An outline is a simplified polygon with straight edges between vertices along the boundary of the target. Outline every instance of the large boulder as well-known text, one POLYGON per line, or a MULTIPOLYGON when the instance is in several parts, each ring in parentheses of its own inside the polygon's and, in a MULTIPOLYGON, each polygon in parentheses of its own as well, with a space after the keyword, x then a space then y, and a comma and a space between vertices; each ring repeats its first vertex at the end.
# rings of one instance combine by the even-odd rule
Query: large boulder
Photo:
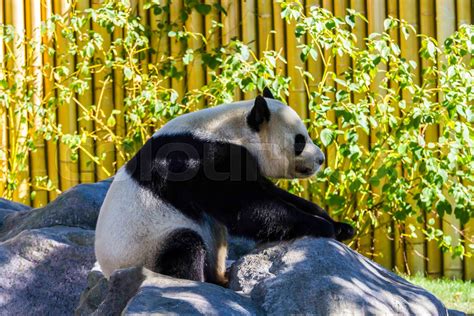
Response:
POLYGON ((255 244, 245 239, 232 237, 229 241, 229 260, 239 260, 233 264, 230 271, 230 290, 212 284, 181 280, 154 273, 143 268, 132 268, 116 271, 108 282, 97 266, 88 274, 95 260, 93 245, 95 227, 100 208, 111 181, 107 180, 99 183, 78 185, 62 194, 54 201, 43 208, 33 209, 23 205, 0 199, 0 315, 50 314, 55 315, 71 314, 80 301, 76 315, 201 314, 256 315, 266 313, 270 315, 293 314, 331 315, 350 314, 444 315, 447 311, 443 304, 428 292, 411 284, 334 240, 307 238, 263 246, 254 251, 255 244))
POLYGON ((31 209, 31 207, 20 203, 15 202, 2 198, 0 198, 0 209, 2 209, 14 211, 25 211, 31 209))
POLYGON ((95 229, 97 219, 101 206, 111 182, 111 180, 104 181, 92 184, 81 184, 74 187, 65 192, 52 202, 41 208, 7 214, 0 229, 0 241, 5 240, 14 236, 25 230, 29 229, 47 227, 58 225, 77 227, 88 229, 95 229))
POLYGON ((106 290, 102 284, 107 282, 103 276, 99 278, 95 268, 91 273, 95 284, 91 284, 81 298, 81 303, 76 311, 76 315, 87 315, 91 313, 95 315, 166 315, 170 314, 175 315, 261 315, 261 310, 248 298, 231 290, 212 284, 172 278, 167 276, 155 273, 143 268, 129 268, 116 271, 113 273, 106 290), (100 304, 96 304, 99 297, 103 300, 100 304))
POLYGON ((315 315, 447 315, 447 309, 435 296, 423 289, 412 284, 354 251, 345 245, 334 240, 305 237, 294 241, 268 245, 241 258, 232 267, 230 273, 230 288, 248 294, 257 305, 261 306, 268 315, 308 314, 315 315))
POLYGON ((20 203, 15 202, 2 198, 0 198, 0 226, 1 228, 4 222, 7 217, 12 215, 17 212, 27 211, 31 209, 32 208, 28 206, 20 203))
POLYGON ((79 228, 58 226, 56 227, 26 230, 6 241, 0 243, 0 315, 70 315, 78 303, 80 294, 86 285, 86 277, 95 260, 93 247, 94 231, 79 228))

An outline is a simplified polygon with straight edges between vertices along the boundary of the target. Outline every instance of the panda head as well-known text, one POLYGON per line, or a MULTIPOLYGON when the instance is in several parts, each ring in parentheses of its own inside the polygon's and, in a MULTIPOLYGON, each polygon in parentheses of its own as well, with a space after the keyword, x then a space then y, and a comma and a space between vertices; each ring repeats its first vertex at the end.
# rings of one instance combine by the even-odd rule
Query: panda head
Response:
POLYGON ((170 121, 155 133, 154 137, 178 135, 185 133, 191 133, 196 138, 208 141, 229 142, 243 147, 257 159, 258 167, 263 176, 274 178, 303 178, 311 176, 316 173, 324 162, 324 154, 312 141, 302 120, 292 108, 273 98, 269 90, 265 89, 263 95, 256 98, 256 99, 225 104, 182 115, 170 121))
POLYGON ((266 87, 262 96, 257 96, 253 105, 246 113, 246 128, 248 131, 241 141, 252 154, 257 158, 260 170, 264 176, 275 178, 303 178, 312 176, 319 170, 325 159, 324 155, 320 148, 313 143, 303 122, 296 112, 290 107, 274 99, 270 91, 266 87))

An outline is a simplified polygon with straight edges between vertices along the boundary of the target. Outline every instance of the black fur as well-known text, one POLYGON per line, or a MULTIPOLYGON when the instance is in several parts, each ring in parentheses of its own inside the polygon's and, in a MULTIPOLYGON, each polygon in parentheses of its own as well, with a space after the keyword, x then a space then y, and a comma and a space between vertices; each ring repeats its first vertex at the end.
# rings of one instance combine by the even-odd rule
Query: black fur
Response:
POLYGON ((306 145, 306 141, 305 137, 301 134, 297 134, 295 137, 294 147, 294 151, 296 156, 300 155, 303 151, 306 145))
POLYGON ((265 98, 261 96, 257 96, 254 105, 251 110, 247 117, 247 123, 251 129, 255 131, 255 132, 259 132, 261 126, 264 122, 268 122, 270 119, 270 111, 266 102, 265 98))
POLYGON ((268 87, 265 87, 263 91, 263 96, 266 98, 275 99, 272 93, 268 87))
POLYGON ((202 239, 197 233, 189 229, 179 229, 170 234, 163 243, 163 247, 157 257, 154 271, 159 273, 178 278, 204 282, 205 278, 204 272, 205 270, 206 252, 207 252, 204 241, 202 239))
POLYGON ((256 160, 244 147, 227 143, 201 140, 190 134, 163 136, 150 139, 126 166, 128 173, 141 185, 151 190, 193 220, 202 222, 209 215, 226 225, 230 233, 251 238, 258 241, 276 241, 308 235, 346 239, 349 234, 346 224, 336 223, 317 205, 277 188, 272 182, 261 175, 256 160))

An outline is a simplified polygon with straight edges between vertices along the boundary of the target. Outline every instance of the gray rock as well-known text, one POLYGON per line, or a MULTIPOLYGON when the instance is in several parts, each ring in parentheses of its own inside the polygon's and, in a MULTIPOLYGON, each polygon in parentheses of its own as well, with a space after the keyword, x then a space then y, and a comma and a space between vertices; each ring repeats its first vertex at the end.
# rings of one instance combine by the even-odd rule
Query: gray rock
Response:
POLYGON ((12 215, 19 211, 8 209, 0 209, 0 227, 2 227, 5 220, 8 216, 12 215))
POLYGON ((243 237, 239 237, 230 235, 228 237, 228 251, 227 260, 237 260, 254 249, 255 249, 256 243, 255 241, 243 237))
POLYGON ((144 268, 129 268, 115 271, 112 275, 107 288, 102 287, 94 294, 90 294, 103 282, 108 283, 101 273, 96 270, 91 271, 89 278, 94 280, 92 286, 82 295, 80 307, 76 310, 76 315, 116 315, 120 314, 125 315, 190 315, 258 315, 263 314, 249 298, 233 291, 213 284, 178 279, 155 273, 144 268), (95 302, 91 302, 91 296, 103 298, 102 303, 97 306, 95 302))
POLYGON ((128 302, 137 292, 145 278, 152 275, 152 272, 143 268, 128 268, 115 271, 110 278, 108 286, 108 290, 104 299, 93 314, 98 316, 111 315, 109 316, 122 314, 123 309, 125 308, 128 302))
POLYGON ((14 211, 23 211, 31 209, 31 207, 20 203, 11 201, 3 198, 0 198, 0 209, 2 209, 14 211))
POLYGON ((103 302, 107 294, 108 290, 108 282, 100 269, 100 268, 97 262, 89 273, 87 277, 87 287, 81 295, 79 305, 75 311, 75 315, 89 315, 98 309, 99 305, 103 302))
POLYGON ((212 284, 179 279, 172 278, 167 276, 146 271, 146 276, 137 293, 129 302, 124 310, 123 315, 156 315, 160 314, 173 315, 258 315, 262 313, 252 302, 249 298, 241 295, 231 290, 212 284))
POLYGON ((81 291, 86 285, 86 277, 95 260, 93 247, 94 237, 94 231, 78 228, 57 226, 49 228, 27 230, 4 242, 0 243, 0 315, 58 315, 71 314, 78 302, 81 291))
POLYGON ((31 209, 32 208, 28 206, 23 204, 11 201, 6 199, 0 198, 0 227, 2 227, 4 222, 7 217, 14 214, 18 212, 27 211, 31 209))
POLYGON ((25 230, 35 228, 49 227, 59 225, 75 227, 79 227, 87 229, 95 229, 97 219, 100 208, 110 185, 111 180, 104 181, 92 184, 81 184, 74 187, 63 193, 55 200, 44 207, 32 210, 7 214, 0 229, 0 242, 14 236, 25 230))
POLYGON ((432 294, 412 284, 352 250, 345 245, 334 240, 305 237, 291 242, 268 245, 242 258, 232 266, 230 274, 230 288, 250 295, 253 301, 263 308, 269 315, 309 314, 316 315, 447 315, 447 311, 443 304, 432 294))

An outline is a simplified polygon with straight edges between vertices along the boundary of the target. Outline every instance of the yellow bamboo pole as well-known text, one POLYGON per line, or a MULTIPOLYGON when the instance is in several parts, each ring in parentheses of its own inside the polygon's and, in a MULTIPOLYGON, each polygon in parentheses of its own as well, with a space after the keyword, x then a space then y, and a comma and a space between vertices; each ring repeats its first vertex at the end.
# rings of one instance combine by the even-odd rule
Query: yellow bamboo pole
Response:
MULTIPOLYGON (((310 57, 307 61, 307 71, 313 76, 313 80, 308 79, 308 82, 307 82, 310 93, 318 90, 318 86, 322 79, 323 67, 322 58, 323 60, 324 56, 318 56, 317 61, 310 57)), ((312 0, 310 1, 306 1, 306 14, 308 17, 311 13, 311 7, 321 7, 321 0, 312 0)), ((320 128, 312 131, 311 136, 312 138, 316 138, 320 134, 321 130, 320 128)), ((312 201, 321 205, 322 205, 322 200, 318 197, 313 195, 311 198, 312 201)), ((275 39, 276 44, 279 40, 284 40, 284 37, 279 35, 284 33, 277 32, 275 39)), ((316 119, 315 112, 313 112, 308 109, 310 119, 313 121, 316 119)), ((318 185, 321 192, 326 192, 326 185, 322 183, 318 185)), ((309 41, 312 39, 308 38, 305 40, 309 41)), ((280 11, 278 17, 280 20, 280 11)), ((322 147, 321 150, 325 150, 322 147)), ((315 101, 318 102, 319 100, 315 101)))
MULTIPOLYGON (((336 158, 336 146, 333 144, 325 148, 326 152, 326 165, 334 170, 335 166, 336 158)), ((331 57, 331 52, 325 50, 324 56, 320 56, 328 61, 325 69, 331 73, 336 73, 335 63, 335 59, 331 57)), ((329 11, 334 12, 333 1, 331 0, 322 0, 322 7, 329 11)), ((328 112, 327 117, 329 121, 336 123, 337 120, 334 109, 328 112)), ((335 87, 335 83, 332 79, 332 75, 329 75, 326 81, 326 85, 329 87, 335 87)), ((326 95, 331 101, 335 101, 335 95, 332 91, 326 95)), ((331 212, 331 207, 327 207, 328 212, 331 212)), ((291 56, 290 54, 287 55, 291 56)))
MULTIPOLYGON (((57 197, 59 188, 59 171, 58 148, 58 144, 52 140, 46 140, 46 149, 48 177, 52 184, 54 190, 49 191, 49 200, 52 201, 57 197)), ((47 103, 50 98, 55 97, 54 84, 54 80, 51 74, 52 69, 54 66, 54 56, 51 56, 46 49, 43 54, 43 60, 45 76, 44 77, 44 92, 47 103)), ((53 5, 52 1, 45 1, 42 4, 42 20, 46 21, 51 18, 53 11, 53 5)), ((54 47, 53 37, 43 36, 43 43, 49 47, 54 47)))
MULTIPOLYGON (((457 0, 457 22, 458 28, 464 24, 472 24, 471 15, 471 1, 467 0, 457 0)), ((464 257, 463 264, 464 262, 464 279, 469 280, 474 280, 474 251, 468 248, 467 251, 471 253, 472 257, 464 257)), ((472 219, 467 223, 463 226, 464 239, 464 243, 466 247, 468 247, 469 243, 474 243, 474 219, 472 219)), ((473 57, 470 56, 465 59, 466 64, 469 64, 469 59, 473 57)), ((474 185, 471 183, 465 183, 465 185, 474 185)))
MULTIPOLYGON (((297 40, 295 32, 296 30, 296 21, 292 21, 286 25, 287 29, 286 37, 287 43, 286 49, 287 53, 287 67, 288 75, 291 79, 289 87, 289 92, 288 103, 298 114, 303 120, 307 118, 307 93, 303 77, 298 69, 305 69, 305 65, 300 57, 301 49, 297 47, 299 44, 297 40)), ((309 194, 307 188, 307 180, 301 182, 305 189, 302 196, 305 198, 309 198, 309 194)), ((260 34, 268 34, 261 32, 259 31, 260 34)))
MULTIPOLYGON (((27 28, 27 36, 35 42, 35 46, 31 47, 28 55, 29 59, 29 70, 34 79, 33 95, 32 99, 34 108, 32 119, 36 130, 42 127, 41 118, 35 115, 37 109, 41 107, 43 87, 42 79, 42 58, 40 45, 41 41, 41 2, 34 0, 29 0, 26 6, 27 28)), ((46 166, 45 145, 44 140, 32 134, 34 138, 35 150, 31 152, 30 160, 32 189, 36 192, 31 204, 35 207, 40 207, 46 205, 48 201, 48 195, 46 190, 36 187, 35 183, 36 177, 45 177, 47 174, 46 166)))
POLYGON ((257 21, 256 0, 244 0, 241 6, 241 12, 240 14, 242 22, 242 41, 249 46, 250 49, 255 53, 257 53, 257 21))
MULTIPOLYGON (((350 62, 349 56, 347 55, 339 56, 339 54, 336 58, 336 73, 338 78, 343 78, 343 72, 347 70, 349 68, 350 62)), ((345 16, 347 12, 346 11, 349 6, 348 1, 349 0, 334 0, 334 15, 339 18, 344 19, 345 16)), ((340 85, 336 85, 337 89, 342 88, 340 85)))
MULTIPOLYGON (((4 197, 5 188, 6 188, 7 181, 6 177, 8 172, 8 136, 7 125, 8 123, 7 118, 6 107, 0 107, 0 197, 4 197)), ((3 40, 3 37, 0 33, 0 72, 3 72, 5 69, 5 60, 3 40)), ((0 23, 4 24, 4 9, 5 5, 4 0, 0 0, 0 23)))
POLYGON ((466 25, 472 24, 471 17, 471 1, 469 0, 457 0, 456 5, 457 26, 459 27, 464 24, 468 24, 466 25))
MULTIPOLYGON (((359 50, 362 50, 366 48, 365 41, 367 37, 367 26, 366 22, 357 17, 355 26, 353 32, 357 39, 356 45, 359 50)), ((366 255, 370 252, 371 246, 371 230, 361 233, 367 233, 367 235, 361 237, 358 241, 358 247, 363 254, 366 255)), ((366 14, 366 0, 351 0, 350 4, 352 9, 360 13, 364 16, 368 15, 366 14)), ((359 146, 364 147, 367 152, 370 148, 369 137, 364 131, 360 130, 358 133, 359 139, 359 146)), ((357 194, 357 201, 355 205, 356 209, 362 209, 366 207, 366 201, 362 200, 361 194, 357 194)), ((354 94, 354 102, 357 103, 365 96, 360 94, 354 94)), ((353 61, 354 63, 357 61, 353 61)))
MULTIPOLYGON (((394 224, 393 227, 394 232, 393 241, 393 248, 392 253, 394 257, 393 262, 395 269, 399 272, 406 272, 406 258, 405 254, 406 252, 404 240, 402 235, 404 231, 404 227, 399 224, 394 224)), ((389 0, 387 3, 387 15, 395 18, 399 18, 398 9, 399 0, 389 0)), ((397 45, 400 45, 398 29, 394 29, 389 32, 391 37, 397 45)), ((391 81, 389 87, 395 91, 399 91, 399 86, 397 82, 391 81)), ((400 163, 397 167, 397 171, 398 175, 403 176, 403 171, 400 163)), ((395 111, 394 115, 400 116, 400 110, 397 103, 395 107, 395 111)))
MULTIPOLYGON (((219 45, 220 40, 221 36, 221 29, 213 27, 215 23, 216 25, 220 20, 220 16, 216 8, 213 7, 210 12, 210 13, 205 16, 205 31, 207 44, 206 45, 206 53, 212 53, 214 49, 216 49, 219 45)), ((206 83, 210 83, 212 79, 210 70, 206 68, 206 83)), ((215 0, 205 0, 206 5, 214 6, 215 0)))
MULTIPOLYGON (((176 65, 177 70, 181 73, 184 72, 183 62, 179 59, 182 52, 182 46, 180 42, 179 42, 175 36, 171 40, 171 55, 176 58, 178 58, 176 65)), ((180 12, 183 7, 182 0, 175 0, 171 2, 170 9, 170 15, 171 23, 177 23, 179 29, 182 25, 180 18, 180 12)), ((174 78, 172 78, 171 82, 171 86, 178 94, 180 99, 183 97, 185 88, 185 80, 174 78)))
MULTIPOLYGON (((100 111, 99 117, 105 123, 110 116, 113 110, 114 102, 112 93, 113 89, 112 83, 110 79, 111 71, 107 69, 103 69, 94 74, 94 103, 100 111)), ((96 150, 96 154, 101 160, 101 166, 97 166, 96 170, 97 174, 97 180, 102 180, 111 176, 114 172, 114 165, 115 157, 114 144, 106 139, 107 135, 105 131, 101 130, 98 134, 98 138, 95 149, 96 150)), ((103 39, 102 48, 100 51, 96 51, 95 54, 97 59, 105 60, 105 54, 110 49, 111 41, 111 34, 107 32, 107 30, 96 23, 93 23, 92 27, 95 32, 99 34, 103 39)), ((99 9, 102 5, 102 0, 92 0, 92 9, 99 9)), ((95 127, 97 130, 98 126, 95 127)))
MULTIPOLYGON (((417 237, 407 239, 407 261, 410 274, 411 273, 425 273, 425 243, 422 231, 418 228, 415 232, 417 237)), ((416 0, 402 0, 400 3, 400 18, 412 25, 418 30, 419 30, 417 18, 418 18, 418 8, 416 0)), ((406 40, 404 36, 400 37, 401 45, 401 55, 408 60, 414 60, 419 66, 418 52, 418 39, 415 34, 411 34, 406 40)), ((409 106, 412 102, 413 96, 406 90, 403 93, 403 98, 409 106)), ((406 221, 408 225, 420 226, 419 225, 416 220, 417 215, 410 217, 406 221)), ((415 84, 420 84, 420 76, 419 67, 415 71, 413 79, 415 84)), ((413 201, 410 202, 414 205, 417 204, 413 201)))
MULTIPOLYGON (((383 1, 371 0, 367 0, 367 11, 368 25, 367 36, 379 29, 373 29, 380 26, 380 20, 384 21, 383 20, 385 16, 385 4, 383 1)), ((368 257, 373 257, 374 253, 374 246, 373 242, 374 236, 374 231, 372 225, 367 225, 366 230, 361 232, 362 236, 358 239, 358 250, 363 254, 368 257)), ((367 146, 367 149, 370 149, 370 144, 372 141, 373 133, 371 130, 371 135, 363 136, 360 141, 363 146, 367 146)), ((376 90, 381 79, 381 75, 379 74, 374 81, 375 83, 371 88, 372 90, 376 90)), ((358 209, 366 208, 366 200, 358 199, 358 209)), ((370 110, 373 112, 373 109, 370 110)))
MULTIPOLYGON (((442 44, 446 38, 452 34, 455 30, 456 25, 455 14, 455 0, 446 0, 444 1, 436 1, 437 23, 437 41, 442 44)), ((445 214, 442 220, 442 227, 445 234, 451 237, 453 246, 459 245, 460 237, 458 230, 460 226, 459 220, 455 218, 454 213, 449 214, 445 214)), ((462 261, 458 258, 452 258, 450 253, 443 253, 443 273, 445 277, 462 278, 462 261)), ((445 63, 444 57, 440 57, 437 64, 441 65, 445 63)), ((440 103, 444 97, 441 92, 439 96, 440 103)), ((440 126, 441 131, 444 126, 440 126)))
MULTIPOLYGON (((79 133, 92 133, 94 130, 94 124, 92 120, 86 120, 87 114, 93 103, 92 81, 87 78, 80 78, 83 80, 88 80, 90 89, 88 89, 81 94, 78 95, 77 98, 80 104, 79 109, 79 133)), ((79 161, 80 183, 90 183, 95 181, 95 164, 90 157, 90 156, 83 151, 79 152, 79 161)), ((84 148, 89 154, 95 154, 93 138, 88 137, 85 144, 83 144, 84 148)), ((78 1, 76 5, 78 10, 83 11, 91 7, 88 0, 84 0, 82 1, 78 1)), ((91 27, 90 22, 81 28, 81 32, 86 33, 91 27)), ((86 43, 83 40, 79 39, 79 49, 82 50, 86 43)), ((81 63, 81 60, 77 61, 81 63)))
POLYGON ((258 49, 260 54, 266 50, 273 49, 273 36, 271 36, 272 24, 272 1, 266 0, 258 0, 257 9, 258 7, 258 30, 259 34, 258 43, 258 49))
MULTIPOLYGON (((272 1, 273 9, 273 27, 275 32, 273 38, 274 42, 274 47, 270 47, 278 52, 284 57, 287 56, 286 47, 286 25, 285 20, 281 18, 281 3, 276 1, 272 1)), ((279 59, 276 64, 276 70, 280 75, 287 76, 287 64, 279 59)), ((279 187, 283 189, 288 189, 289 181, 285 180, 280 180, 279 187)), ((261 30, 257 29, 256 42, 258 42, 261 40, 259 34, 261 34, 261 30)), ((277 96, 288 102, 288 99, 286 95, 277 96)))
MULTIPOLYGON (((348 55, 342 55, 344 56, 337 55, 335 63, 336 69, 336 78, 344 80, 344 72, 349 68, 350 64, 350 60, 348 55)), ((333 0, 334 6, 334 15, 339 18, 343 20, 346 15, 346 10, 349 6, 348 0, 333 0)), ((342 118, 336 116, 336 121, 334 122, 338 124, 338 129, 342 129, 342 118)), ((339 143, 344 143, 344 136, 340 134, 337 138, 339 143)), ((340 85, 340 84, 336 84, 336 90, 338 90, 346 88, 340 85)), ((345 161, 348 168, 349 161, 345 161)), ((338 215, 335 219, 341 220, 338 215)))
MULTIPOLYGON (((150 15, 150 27, 151 33, 150 42, 150 46, 155 52, 151 59, 152 64, 156 64, 159 60, 161 52, 160 49, 161 39, 162 33, 158 25, 162 21, 164 13, 157 15, 154 14, 153 10, 151 10, 150 15)), ((116 37, 117 39, 115 31, 114 33, 114 40, 116 37)), ((119 33, 122 34, 122 32, 119 33)), ((118 32, 117 35, 119 34, 118 32)))
MULTIPOLYGON (((242 39, 244 43, 248 45, 251 50, 258 56, 257 47, 257 34, 256 11, 256 4, 255 0, 247 0, 242 2, 241 8, 242 26, 242 39)), ((249 91, 244 94, 245 99, 252 99, 256 97, 257 91, 249 91)))
MULTIPOLYGON (((59 164, 60 184, 61 190, 65 190, 75 185, 79 182, 78 167, 77 161, 72 161, 70 148, 66 145, 60 142, 59 147, 59 164)), ((58 122, 61 126, 63 134, 74 134, 77 129, 77 111, 75 102, 71 100, 71 101, 60 100, 58 111, 58 122)), ((58 31, 56 46, 57 53, 58 53, 56 62, 57 64, 68 68, 70 73, 72 73, 74 69, 74 57, 67 52, 68 42, 58 31)), ((56 13, 64 16, 68 14, 71 8, 69 1, 65 0, 54 0, 54 10, 56 13)), ((63 84, 67 86, 72 82, 70 80, 66 80, 63 84)))
MULTIPOLYGON (((125 92, 123 71, 120 69, 116 69, 113 73, 114 79, 113 83, 114 95, 114 108, 120 112, 116 116, 116 135, 120 138, 125 137, 126 133, 126 129, 124 113, 124 96, 125 92)), ((117 169, 124 165, 127 159, 124 152, 122 148, 118 148, 116 157, 117 169)), ((115 27, 113 34, 113 39, 116 40, 123 37, 123 30, 115 27)), ((120 55, 124 52, 120 45, 116 52, 120 55)))
MULTIPOLYGON (((205 76, 203 64, 200 55, 196 55, 191 63, 186 67, 188 80, 187 79, 188 86, 188 90, 197 90, 201 89, 204 84, 205 80, 205 76)), ((203 17, 200 13, 195 10, 193 10, 186 22, 186 26, 187 30, 192 32, 201 34, 204 32, 203 17)), ((189 39, 189 47, 194 51, 196 51, 203 45, 201 37, 196 36, 189 39)), ((204 100, 200 100, 197 104, 192 104, 192 110, 201 109, 204 107, 204 100)))
MULTIPOLYGON (((464 257, 464 279, 467 280, 474 280, 474 251, 471 249, 467 248, 467 251, 471 253, 471 257, 464 257)), ((465 241, 465 247, 468 247, 468 245, 474 243, 474 219, 471 218, 467 224, 466 223, 464 227, 465 241)))
MULTIPOLYGON (((234 38, 239 37, 239 29, 240 25, 239 12, 239 0, 221 0, 221 4, 224 8, 228 14, 222 14, 221 16, 223 27, 222 45, 227 45, 234 38)), ((240 100, 240 93, 238 88, 235 88, 233 93, 234 97, 234 100, 240 100)))
MULTIPOLYGON (((14 26, 16 34, 13 42, 8 44, 14 55, 14 60, 8 63, 7 68, 16 72, 15 77, 10 79, 15 81, 21 85, 25 79, 25 68, 26 61, 24 41, 25 31, 24 5, 23 1, 18 2, 11 0, 7 0, 6 3, 5 13, 6 23, 14 26)), ((10 165, 21 163, 15 158, 20 152, 18 151, 26 150, 24 144, 28 135, 28 124, 21 119, 27 116, 27 110, 21 109, 19 104, 18 108, 12 109, 17 105, 11 104, 8 116, 10 121, 9 130, 9 139, 10 150, 13 151, 10 156, 10 165)), ((29 170, 27 164, 23 170, 18 169, 18 186, 13 195, 14 200, 30 205, 29 170)), ((28 156, 26 156, 26 162, 28 162, 28 156)))
MULTIPOLYGON (((342 78, 343 76, 342 77, 343 72, 347 70, 349 67, 350 61, 349 56, 345 55, 341 56, 338 55, 336 58, 336 71, 337 77, 342 78)), ((334 0, 334 15, 339 18, 344 19, 345 16, 347 12, 346 11, 349 6, 348 1, 346 0, 334 0)), ((336 85, 338 89, 343 87, 336 85)))
MULTIPOLYGON (((288 59, 288 75, 291 79, 289 92, 288 103, 300 116, 303 120, 307 117, 306 98, 306 92, 303 77, 297 67, 303 69, 306 67, 300 57, 301 49, 296 46, 298 46, 298 42, 296 38, 295 29, 296 25, 294 21, 286 25, 286 40, 288 59)), ((258 32, 263 35, 268 34, 261 30, 258 32)))
MULTIPOLYGON (((285 37, 285 25, 284 21, 281 17, 281 5, 279 2, 273 1, 273 24, 275 33, 274 40, 274 50, 281 53, 284 57, 286 52, 285 45, 286 40, 285 37)), ((277 71, 281 73, 282 75, 286 75, 286 64, 281 61, 277 61, 277 71)), ((256 36, 256 41, 258 41, 258 36, 256 36)), ((312 1, 307 1, 310 2, 312 1)))
MULTIPOLYGON (((381 214, 381 216, 377 216, 380 226, 374 229, 373 236, 374 236, 373 245, 374 260, 385 267, 390 268, 392 267, 392 243, 389 236, 390 232, 389 228, 390 224, 390 217, 386 214, 381 214)), ((369 34, 376 32, 379 33, 383 32, 383 23, 386 16, 386 4, 382 1, 368 1, 368 18, 369 22, 368 26, 369 30, 369 34)), ((384 76, 380 71, 376 76, 371 88, 372 91, 376 92, 378 96, 375 100, 375 102, 382 102, 385 91, 379 87, 384 76)), ((370 139, 371 145, 376 143, 378 140, 376 136, 376 130, 371 130, 370 139)), ((376 196, 382 194, 381 189, 382 183, 380 186, 371 188, 376 196)), ((383 72, 387 69, 385 65, 380 65, 378 70, 383 72)), ((371 108, 371 115, 375 113, 376 104, 373 104, 371 108)), ((378 128, 387 128, 386 126, 378 128)))
MULTIPOLYGON (((138 0, 138 9, 137 11, 140 18, 140 24, 141 24, 146 28, 149 24, 148 17, 147 12, 148 14, 148 10, 145 10, 145 7, 144 7, 146 0, 138 0)), ((141 63, 141 69, 142 73, 147 74, 148 72, 148 52, 145 57, 141 60, 140 65, 141 63)), ((103 0, 101 0, 102 3, 103 0)))
MULTIPOLYGON (((420 0, 420 30, 422 34, 432 37, 436 37, 435 0, 420 0)), ((427 258, 426 267, 426 272, 429 277, 440 277, 442 274, 442 261, 441 252, 435 241, 426 241, 426 254, 427 258)), ((430 125, 426 130, 426 142, 437 142, 438 138, 438 126, 430 125)), ((439 218, 434 208, 431 213, 426 216, 427 221, 432 219, 435 221, 434 228, 440 228, 440 223, 439 218)), ((436 85, 436 78, 432 75, 423 75, 423 82, 433 81, 432 87, 436 85)), ((422 69, 433 66, 433 64, 423 59, 422 64, 422 69)), ((436 102, 436 96, 431 101, 436 102)))
POLYGON ((231 39, 239 36, 239 28, 240 24, 239 15, 239 0, 221 0, 222 5, 227 13, 222 15, 221 20, 222 18, 223 30, 223 36, 222 40, 224 45, 230 43, 231 39))
MULTIPOLYGON (((159 28, 158 25, 159 23, 168 24, 169 22, 169 14, 163 10, 159 15, 155 15, 152 11, 150 16, 152 33, 151 36, 151 46, 156 52, 152 59, 152 65, 159 65, 165 61, 168 57, 170 53, 170 45, 169 38, 164 28, 159 28)), ((165 81, 160 84, 168 89, 170 86, 170 80, 167 78, 161 78, 165 81)))
MULTIPOLYGON (((318 86, 322 79, 323 67, 322 58, 323 60, 324 56, 319 56, 318 54, 318 59, 316 60, 309 58, 307 62, 307 67, 308 71, 313 75, 314 80, 310 80, 308 84, 310 92, 313 92, 317 90, 318 86)), ((311 7, 321 7, 321 0, 311 0, 306 2, 306 15, 310 14, 311 7)), ((278 35, 282 33, 277 32, 276 37, 280 40, 284 40, 285 37, 278 35)), ((277 18, 281 19, 279 14, 277 18)))

